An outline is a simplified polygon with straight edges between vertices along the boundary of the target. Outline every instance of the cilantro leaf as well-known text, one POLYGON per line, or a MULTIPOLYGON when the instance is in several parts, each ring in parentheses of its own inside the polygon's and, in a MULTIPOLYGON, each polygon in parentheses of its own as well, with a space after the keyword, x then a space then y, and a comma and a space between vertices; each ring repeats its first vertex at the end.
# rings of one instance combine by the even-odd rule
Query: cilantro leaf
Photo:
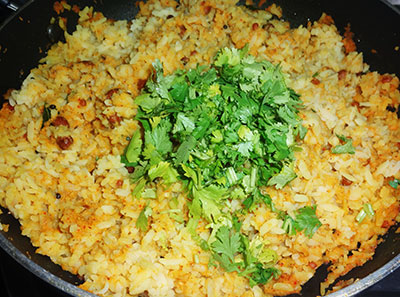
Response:
POLYGON ((293 164, 289 165, 285 165, 279 173, 275 175, 268 181, 268 185, 271 186, 275 186, 276 189, 281 189, 292 180, 297 177, 297 176, 293 169, 293 164))
POLYGON ((141 151, 142 143, 141 134, 139 129, 137 129, 133 134, 129 144, 128 145, 125 154, 126 160, 130 163, 134 163, 138 161, 141 151))
POLYGON ((191 151, 195 148, 196 144, 196 140, 193 136, 189 135, 181 144, 177 150, 176 154, 176 158, 175 163, 177 165, 186 163, 188 161, 191 151))
POLYGON ((235 262, 235 258, 236 254, 240 252, 241 246, 241 239, 239 233, 234 233, 231 235, 228 227, 224 226, 219 228, 216 234, 216 241, 211 243, 211 247, 213 254, 213 258, 218 261, 225 270, 229 272, 238 271, 238 263, 235 262))
POLYGON ((51 119, 51 110, 50 108, 45 105, 47 104, 45 104, 43 109, 42 118, 42 124, 41 128, 43 128, 45 123, 46 122, 51 119))
POLYGON ((186 116, 182 113, 178 113, 176 118, 176 122, 173 131, 173 133, 175 133, 183 131, 190 133, 194 130, 196 126, 195 125, 194 120, 186 116))
POLYGON ((136 222, 136 227, 142 231, 146 231, 148 228, 148 219, 152 214, 152 209, 148 206, 146 206, 141 212, 136 222))
POLYGON ((179 83, 173 84, 170 93, 173 99, 179 101, 183 102, 188 95, 189 89, 189 87, 186 82, 181 82, 179 83))
POLYGON ((338 145, 332 148, 331 152, 335 154, 344 154, 346 153, 351 154, 355 154, 355 148, 353 147, 352 140, 351 138, 346 138, 345 136, 337 135, 337 136, 340 140, 344 142, 344 144, 340 145, 338 145))
POLYGON ((264 285, 265 284, 273 278, 277 279, 280 275, 280 271, 277 268, 273 267, 264 268, 262 264, 261 263, 257 263, 255 267, 255 271, 251 274, 249 281, 250 286, 254 286, 260 284, 264 285))
POLYGON ((160 103, 161 102, 160 98, 156 97, 155 98, 150 95, 152 94, 147 94, 145 93, 135 98, 135 103, 139 106, 145 111, 151 111, 157 107, 160 103))
POLYGON ((201 207, 202 213, 206 219, 210 222, 222 212, 219 205, 221 201, 224 197, 227 192, 227 190, 223 188, 212 185, 205 188, 198 190, 194 187, 193 190, 193 198, 201 202, 201 207))
POLYGON ((176 170, 172 167, 170 163, 163 161, 162 161, 157 164, 152 165, 149 169, 148 173, 150 180, 151 181, 152 181, 156 178, 161 177, 168 185, 177 181, 178 174, 176 170))
POLYGON ((160 155, 166 154, 172 151, 172 143, 170 139, 168 134, 171 129, 171 123, 163 119, 152 131, 145 131, 145 137, 146 149, 148 150, 147 154, 150 156, 149 159, 153 159, 156 154, 152 154, 155 149, 160 155))
POLYGON ((140 196, 143 191, 146 184, 146 180, 144 178, 140 178, 142 179, 139 179, 133 191, 132 192, 132 196, 137 198, 140 197, 140 196))
POLYGON ((302 208, 301 208, 296 212, 296 216, 295 227, 297 231, 305 231, 305 235, 311 238, 313 235, 322 224, 316 215, 316 206, 311 207, 307 206, 306 206, 302 208))
POLYGON ((397 189, 398 185, 400 184, 400 180, 399 179, 395 179, 391 181, 389 181, 389 184, 392 188, 397 189))
MULTIPOLYGON (((168 184, 180 180, 187 194, 189 214, 186 227, 194 240, 205 250, 211 250, 212 260, 228 271, 236 271, 241 275, 248 278, 251 285, 264 284, 274 277, 278 277, 279 271, 271 266, 276 263, 276 252, 250 240, 240 230, 241 223, 229 206, 231 199, 239 199, 245 209, 237 211, 242 214, 252 211, 263 203, 285 220, 285 228, 291 233, 304 230, 307 236, 315 232, 319 221, 311 211, 299 210, 295 219, 276 209, 270 196, 261 194, 260 187, 271 186, 281 189, 296 177, 293 167, 294 152, 298 147, 296 141, 305 137, 307 129, 303 127, 298 113, 302 105, 299 95, 288 87, 280 68, 267 61, 257 61, 255 57, 248 55, 248 45, 241 49, 225 48, 220 50, 213 65, 204 65, 188 70, 179 70, 169 75, 164 75, 163 66, 159 60, 154 61, 152 75, 135 101, 138 106, 136 117, 144 131, 144 140, 135 134, 121 159, 126 165, 136 167, 130 178, 136 185, 132 193, 134 197, 156 198, 155 184, 168 184), (200 219, 207 221, 210 234, 207 242, 195 233, 200 219)), ((137 221, 137 226, 144 230, 148 228, 148 214, 143 210, 137 221)), ((182 223, 184 218, 175 207, 170 209, 170 216, 182 223)))

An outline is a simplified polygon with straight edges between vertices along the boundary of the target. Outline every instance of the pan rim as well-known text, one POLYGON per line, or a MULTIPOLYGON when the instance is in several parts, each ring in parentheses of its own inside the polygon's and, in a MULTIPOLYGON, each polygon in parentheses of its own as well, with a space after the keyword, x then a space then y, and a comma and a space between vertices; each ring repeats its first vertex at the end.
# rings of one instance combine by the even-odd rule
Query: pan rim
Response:
POLYGON ((36 0, 29 0, 21 6, 18 10, 14 12, 9 16, 1 23, 0 24, 0 31, 2 31, 4 27, 8 25, 9 21, 10 22, 18 15, 28 6, 32 4, 36 0))
POLYGON ((0 233, 0 247, 9 255, 21 265, 32 273, 48 283, 53 286, 61 290, 66 293, 70 294, 74 296, 85 297, 98 297, 94 294, 79 288, 79 287, 68 282, 60 278, 36 263, 30 259, 17 248, 13 245, 11 241, 7 239, 4 235, 0 233))

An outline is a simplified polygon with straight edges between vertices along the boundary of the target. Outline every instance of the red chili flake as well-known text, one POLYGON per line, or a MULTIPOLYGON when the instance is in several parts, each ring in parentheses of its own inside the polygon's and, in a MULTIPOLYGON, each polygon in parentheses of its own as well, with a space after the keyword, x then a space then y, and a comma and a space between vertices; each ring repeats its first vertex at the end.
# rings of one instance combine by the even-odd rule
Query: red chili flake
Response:
POLYGON ((400 142, 397 142, 396 145, 399 150, 400 148, 400 142))
POLYGON ((61 116, 58 116, 53 120, 52 125, 56 127, 59 126, 64 126, 69 127, 69 123, 65 118, 61 116))
POLYGON ((123 183, 123 180, 119 179, 121 180, 117 180, 116 185, 118 188, 122 187, 123 183))
POLYGON ((109 90, 105 95, 106 99, 112 99, 110 98, 114 95, 113 94, 117 93, 119 89, 117 88, 116 88, 109 90))
POLYGON ((373 49, 371 49, 371 53, 376 54, 377 54, 377 50, 373 49))
POLYGON ((355 106, 355 107, 359 108, 360 106, 359 102, 356 101, 352 101, 351 104, 351 106, 355 106))
POLYGON ((320 80, 316 78, 314 78, 310 81, 315 85, 316 85, 320 84, 320 80))
POLYGON ((353 182, 345 177, 343 176, 342 175, 341 184, 341 185, 346 186, 350 186, 353 182))
POLYGON ((117 115, 115 114, 111 116, 110 115, 109 119, 108 119, 111 124, 113 124, 120 123, 122 119, 117 115))
POLYGON ((139 91, 140 90, 145 86, 145 85, 147 81, 146 79, 138 79, 137 85, 139 91))
POLYGON ((191 51, 190 55, 192 56, 198 53, 196 50, 192 50, 194 51, 191 51))
POLYGON ((79 107, 85 107, 87 104, 86 100, 82 99, 78 99, 79 105, 79 107))
POLYGON ((318 266, 317 265, 316 263, 311 261, 312 262, 308 262, 310 263, 308 264, 310 268, 314 269, 318 266))
POLYGON ((63 150, 65 150, 69 148, 73 143, 73 138, 70 136, 67 136, 63 137, 57 137, 56 142, 59 147, 63 150))
POLYGON ((6 103, 6 107, 11 111, 14 111, 14 107, 8 103, 6 103))
POLYGON ((383 75, 381 78, 381 82, 384 83, 386 83, 392 81, 393 77, 389 75, 383 75))
POLYGON ((347 71, 345 70, 340 70, 338 73, 338 79, 341 80, 345 79, 346 77, 347 71))
POLYGON ((384 220, 381 227, 384 228, 388 228, 390 226, 389 221, 385 220, 385 222, 384 220))
POLYGON ((126 168, 128 171, 128 173, 133 173, 134 171, 134 167, 128 166, 126 168))
POLYGON ((257 30, 259 28, 259 24, 257 23, 253 23, 252 28, 253 31, 257 30))
POLYGON ((28 133, 24 133, 23 138, 28 141, 27 134, 28 133))
POLYGON ((181 58, 181 62, 185 65, 188 63, 189 59, 189 58, 185 56, 181 58))
POLYGON ((329 150, 331 150, 332 146, 332 145, 328 143, 328 144, 323 147, 322 148, 322 152, 329 150))
POLYGON ((212 7, 208 5, 206 6, 204 6, 203 10, 204 8, 204 15, 206 15, 210 13, 212 7))

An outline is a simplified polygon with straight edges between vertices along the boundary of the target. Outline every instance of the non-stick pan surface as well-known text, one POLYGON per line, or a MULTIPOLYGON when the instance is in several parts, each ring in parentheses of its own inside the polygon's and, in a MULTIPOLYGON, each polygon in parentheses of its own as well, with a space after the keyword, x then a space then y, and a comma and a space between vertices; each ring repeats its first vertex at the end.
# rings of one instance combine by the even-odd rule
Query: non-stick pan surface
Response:
MULTIPOLYGON (((282 7, 284 13, 283 18, 291 22, 292 27, 304 25, 309 21, 318 20, 323 11, 332 16, 338 29, 342 32, 345 26, 350 23, 355 36, 358 51, 362 51, 366 62, 371 65, 371 70, 383 73, 394 73, 400 76, 400 13, 386 2, 377 0, 337 0, 333 1, 323 0, 276 0, 267 2, 263 7, 274 2, 282 7)), ((52 44, 64 38, 60 27, 49 25, 51 17, 58 17, 53 8, 53 0, 38 0, 28 2, 18 13, 4 23, 0 28, 0 93, 4 94, 9 88, 19 88, 23 80, 38 63, 52 44)), ((0 246, 19 262, 32 272, 53 285, 74 296, 95 296, 79 289, 75 285, 81 282, 78 277, 62 270, 59 266, 52 263, 49 258, 35 253, 35 249, 30 243, 29 239, 21 235, 19 223, 4 208, 0 218, 1 223, 11 225, 8 232, 0 232, 0 246)), ((361 291, 386 276, 400 265, 400 234, 395 233, 395 228, 391 228, 384 241, 377 249, 374 258, 364 265, 353 270, 341 279, 358 278, 362 280, 329 296, 350 296, 361 291)), ((103 12, 107 17, 115 19, 132 19, 138 11, 132 0, 99 0, 95 1, 85 0, 70 0, 68 4, 76 4, 82 8, 87 5, 94 6, 96 10, 103 12)), ((316 275, 303 287, 302 296, 319 296, 319 284, 326 276, 326 266, 318 269, 316 275)), ((68 32, 72 32, 77 19, 76 15, 71 13, 68 18, 68 32)), ((5 99, 1 98, 1 104, 5 99)))

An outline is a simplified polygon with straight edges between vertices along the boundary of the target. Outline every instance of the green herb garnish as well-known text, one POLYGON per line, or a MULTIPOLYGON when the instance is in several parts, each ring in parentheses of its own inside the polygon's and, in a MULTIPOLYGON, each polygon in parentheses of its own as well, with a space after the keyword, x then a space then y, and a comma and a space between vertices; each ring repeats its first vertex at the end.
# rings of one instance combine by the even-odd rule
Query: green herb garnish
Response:
POLYGON ((277 255, 275 251, 265 248, 264 243, 256 236, 251 242, 242 234, 236 230, 231 230, 226 226, 224 226, 219 228, 216 234, 216 240, 211 243, 211 249, 213 260, 219 262, 221 266, 228 272, 236 271, 241 275, 247 277, 251 286, 267 283, 271 278, 278 278, 280 274, 279 270, 272 266, 277 262, 277 255), (243 257, 236 257, 242 253, 243 257))
POLYGON ((331 152, 335 154, 344 154, 346 153, 351 154, 355 154, 355 148, 354 148, 352 143, 352 139, 341 135, 335 135, 345 144, 339 145, 338 145, 332 148, 331 152))
MULTIPOLYGON (((255 245, 240 231, 241 225, 234 213, 229 210, 230 199, 239 199, 243 206, 242 213, 252 211, 262 202, 278 213, 270 197, 260 192, 260 187, 271 186, 281 189, 296 177, 293 167, 294 153, 298 140, 304 138, 307 131, 302 125, 298 113, 303 104, 298 95, 286 86, 285 79, 279 68, 266 61, 256 61, 253 56, 247 55, 247 47, 240 50, 224 48, 220 51, 211 67, 201 66, 187 71, 179 70, 165 77, 160 61, 156 60, 153 65, 155 71, 147 83, 142 94, 135 99, 138 109, 136 118, 144 129, 144 140, 140 138, 139 130, 135 131, 121 159, 127 166, 134 166, 135 170, 130 179, 136 184, 133 197, 154 198, 149 188, 152 182, 157 181, 168 185, 181 180, 188 194, 189 219, 185 224, 194 239, 202 248, 211 252, 213 260, 227 271, 235 271, 249 279, 251 285, 262 284, 279 275, 279 271, 273 267, 276 261, 276 254, 262 243, 255 245), (206 241, 195 232, 200 218, 205 219, 211 232, 210 238, 206 241)), ((298 210, 293 231, 304 231, 310 238, 321 224, 315 215, 315 206, 298 210)), ((137 226, 142 230, 147 230, 147 216, 144 209, 138 219, 137 226)), ((176 220, 184 222, 180 215, 176 220)))
POLYGON ((283 213, 284 222, 282 227, 286 232, 286 233, 290 235, 295 235, 297 231, 298 233, 304 230, 306 237, 307 235, 310 239, 321 225, 322 225, 316 215, 316 206, 312 207, 306 206, 297 210, 295 215, 295 219, 288 215, 283 213))
POLYGON ((51 119, 51 111, 50 107, 46 106, 46 104, 45 104, 43 109, 42 118, 42 124, 41 128, 43 128, 45 123, 49 120, 51 119))
POLYGON ((356 221, 359 223, 363 223, 362 222, 365 218, 367 216, 371 219, 374 217, 375 213, 373 209, 371 204, 370 203, 367 203, 363 204, 363 207, 356 217, 356 221))
POLYGON ((152 214, 152 209, 147 205, 141 212, 136 222, 136 227, 142 231, 146 231, 148 228, 148 219, 152 214))
POLYGON ((392 188, 397 189, 398 185, 400 184, 400 180, 399 179, 395 179, 391 181, 389 181, 389 184, 392 188))

